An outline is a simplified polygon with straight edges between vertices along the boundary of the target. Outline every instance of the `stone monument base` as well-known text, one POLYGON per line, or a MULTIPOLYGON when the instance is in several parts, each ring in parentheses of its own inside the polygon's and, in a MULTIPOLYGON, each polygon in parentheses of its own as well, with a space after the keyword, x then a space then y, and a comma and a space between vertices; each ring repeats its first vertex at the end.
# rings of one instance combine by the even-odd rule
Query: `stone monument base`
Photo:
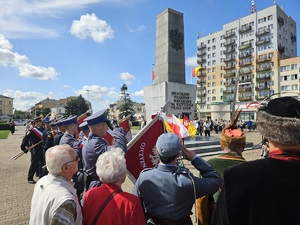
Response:
POLYGON ((162 106, 164 106, 167 101, 170 100, 170 105, 165 112, 168 114, 173 114, 179 118, 183 118, 185 114, 190 120, 194 119, 194 110, 196 98, 196 91, 197 87, 196 85, 168 82, 163 82, 161 83, 153 84, 149 86, 144 87, 144 94, 146 113, 146 120, 148 121, 151 119, 151 115, 156 113, 160 111, 162 106))

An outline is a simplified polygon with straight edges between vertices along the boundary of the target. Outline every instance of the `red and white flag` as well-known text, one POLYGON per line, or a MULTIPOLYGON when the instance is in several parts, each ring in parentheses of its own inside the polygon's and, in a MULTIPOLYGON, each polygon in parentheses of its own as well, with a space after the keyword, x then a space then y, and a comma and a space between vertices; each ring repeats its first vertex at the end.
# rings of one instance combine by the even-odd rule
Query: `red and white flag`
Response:
POLYGON ((119 126, 124 128, 126 140, 127 140, 127 143, 131 141, 132 137, 131 128, 130 122, 128 117, 127 117, 123 119, 119 122, 119 126))
MULTIPOLYGON (((129 118, 125 117, 127 118, 125 118, 118 123, 118 125, 124 129, 125 133, 125 137, 127 141, 127 143, 132 139, 131 126, 129 120, 129 118)), ((109 128, 106 134, 103 138, 107 141, 109 145, 112 145, 114 142, 113 131, 110 129, 109 128)))
POLYGON ((172 114, 173 115, 169 115, 163 116, 162 117, 169 125, 173 132, 174 133, 178 135, 181 139, 186 137, 190 136, 190 134, 188 130, 186 128, 177 117, 172 114))
POLYGON ((156 142, 158 137, 165 132, 163 121, 163 119, 158 115, 148 122, 146 125, 127 145, 128 150, 125 155, 128 173, 131 180, 132 180, 133 184, 143 169, 156 167, 159 162, 159 157, 156 152, 156 142))

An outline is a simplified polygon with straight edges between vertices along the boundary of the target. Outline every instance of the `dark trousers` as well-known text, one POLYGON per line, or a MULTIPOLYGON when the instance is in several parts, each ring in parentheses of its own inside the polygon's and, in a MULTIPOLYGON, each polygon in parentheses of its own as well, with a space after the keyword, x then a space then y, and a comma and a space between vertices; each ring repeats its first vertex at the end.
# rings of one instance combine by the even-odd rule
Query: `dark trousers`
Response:
POLYGON ((28 173, 28 180, 33 180, 34 175, 37 171, 37 170, 40 172, 38 173, 40 178, 43 176, 42 167, 45 164, 43 154, 43 150, 41 149, 33 149, 30 151, 31 155, 31 162, 28 173))
POLYGON ((205 130, 205 136, 209 136, 210 138, 210 130, 205 130))

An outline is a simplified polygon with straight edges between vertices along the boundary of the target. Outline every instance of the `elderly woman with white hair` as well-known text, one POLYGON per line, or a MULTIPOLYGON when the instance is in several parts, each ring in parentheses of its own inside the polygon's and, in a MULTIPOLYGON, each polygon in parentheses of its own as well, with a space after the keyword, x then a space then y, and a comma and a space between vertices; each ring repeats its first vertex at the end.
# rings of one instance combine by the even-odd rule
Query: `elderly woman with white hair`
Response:
POLYGON ((68 145, 57 145, 47 150, 45 157, 46 159, 46 165, 49 172, 46 176, 42 177, 36 184, 34 188, 34 192, 32 197, 30 217, 30 225, 68 224, 82 225, 82 216, 81 207, 77 198, 74 184, 71 180, 73 175, 78 171, 78 161, 79 159, 73 148, 68 145))
POLYGON ((146 224, 141 203, 139 198, 129 193, 123 192, 121 188, 122 183, 125 181, 127 169, 126 168, 126 161, 124 157, 124 152, 119 148, 114 148, 102 154, 99 157, 96 164, 96 172, 100 180, 103 184, 101 186, 90 189, 86 194, 84 198, 83 212, 85 225, 105 224, 108 225, 142 225, 146 224))

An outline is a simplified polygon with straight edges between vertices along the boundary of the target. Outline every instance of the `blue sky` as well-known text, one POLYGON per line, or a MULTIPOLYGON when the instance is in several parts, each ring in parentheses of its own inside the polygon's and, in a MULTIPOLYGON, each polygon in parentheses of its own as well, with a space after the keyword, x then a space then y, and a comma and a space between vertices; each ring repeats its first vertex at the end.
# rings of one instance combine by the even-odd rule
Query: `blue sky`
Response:
MULTIPOLYGON (((14 107, 19 110, 26 110, 38 102, 46 98, 58 99, 81 94, 92 102, 94 112, 104 108, 118 100, 121 86, 126 82, 131 100, 144 103, 143 88, 152 84, 151 76, 152 66, 155 62, 155 26, 156 16, 167 8, 171 8, 184 14, 185 36, 186 82, 196 84, 196 78, 191 79, 191 68, 196 65, 196 45, 197 33, 204 36, 210 33, 222 30, 222 25, 250 14, 251 0, 123 0, 0 0, 0 94, 14 98, 14 107)), ((275 2, 298 23, 297 34, 300 35, 300 0, 281 0, 275 2)), ((274 0, 256 0, 256 7, 258 11, 274 4, 274 0)), ((298 56, 300 51, 298 43, 298 56)))

